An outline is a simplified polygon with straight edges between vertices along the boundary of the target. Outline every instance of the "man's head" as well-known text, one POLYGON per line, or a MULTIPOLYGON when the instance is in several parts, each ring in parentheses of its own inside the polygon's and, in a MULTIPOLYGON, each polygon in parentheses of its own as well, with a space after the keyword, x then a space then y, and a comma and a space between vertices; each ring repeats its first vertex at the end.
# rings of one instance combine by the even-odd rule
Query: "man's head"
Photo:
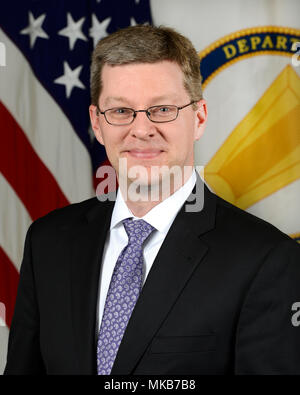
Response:
POLYGON ((193 151, 194 141, 200 138, 204 130, 206 119, 206 104, 202 97, 200 68, 200 61, 196 51, 189 40, 170 28, 146 26, 136 26, 121 30, 101 40, 96 47, 93 55, 91 71, 91 98, 90 115, 93 129, 99 142, 105 146, 108 158, 120 177, 119 160, 125 158, 127 162, 127 168, 120 170, 128 174, 129 170, 135 166, 143 166, 147 171, 148 177, 145 183, 153 185, 162 178, 152 179, 151 168, 170 168, 176 166, 183 170, 184 166, 192 167, 194 158, 193 151), (137 112, 131 123, 109 122, 107 110, 114 109, 117 117, 129 108, 136 110, 146 110, 153 106, 162 106, 158 112, 166 114, 169 110, 163 106, 169 106, 185 107, 178 110, 177 118, 168 122, 153 122, 152 113, 137 112), (196 102, 186 107, 190 102, 196 102))
POLYGON ((96 106, 101 93, 103 82, 101 77, 102 73, 102 69, 105 64, 110 66, 138 63, 154 63, 167 60, 177 63, 180 67, 183 73, 184 79, 184 86, 188 93, 191 101, 199 101, 202 97, 202 93, 200 67, 200 60, 198 55, 190 40, 169 27, 157 27, 146 25, 140 25, 120 30, 110 35, 99 41, 93 53, 91 69, 91 103, 96 106))

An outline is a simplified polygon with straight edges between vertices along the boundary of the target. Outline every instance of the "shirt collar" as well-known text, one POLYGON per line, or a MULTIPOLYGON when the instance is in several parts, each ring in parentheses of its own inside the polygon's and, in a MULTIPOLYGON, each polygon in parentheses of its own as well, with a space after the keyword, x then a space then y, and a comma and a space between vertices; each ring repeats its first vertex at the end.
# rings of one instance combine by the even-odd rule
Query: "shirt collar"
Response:
POLYGON ((127 206, 120 190, 120 188, 118 189, 117 196, 112 215, 110 229, 112 229, 120 224, 125 219, 129 217, 133 217, 133 219, 143 219, 159 231, 166 234, 178 212, 192 191, 197 179, 195 169, 194 169, 190 177, 184 185, 167 198, 153 208, 144 216, 140 218, 136 217, 127 206))

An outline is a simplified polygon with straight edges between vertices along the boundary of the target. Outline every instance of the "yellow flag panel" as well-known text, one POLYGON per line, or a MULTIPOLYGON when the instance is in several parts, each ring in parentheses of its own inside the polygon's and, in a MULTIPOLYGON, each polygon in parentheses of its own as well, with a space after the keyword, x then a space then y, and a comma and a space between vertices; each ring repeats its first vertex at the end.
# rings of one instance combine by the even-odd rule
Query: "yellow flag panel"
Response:
POLYGON ((289 64, 283 70, 252 109, 246 116, 235 128, 223 144, 205 167, 205 180, 212 189, 220 196, 241 208, 246 209, 260 200, 282 188, 300 177, 300 78, 289 64))

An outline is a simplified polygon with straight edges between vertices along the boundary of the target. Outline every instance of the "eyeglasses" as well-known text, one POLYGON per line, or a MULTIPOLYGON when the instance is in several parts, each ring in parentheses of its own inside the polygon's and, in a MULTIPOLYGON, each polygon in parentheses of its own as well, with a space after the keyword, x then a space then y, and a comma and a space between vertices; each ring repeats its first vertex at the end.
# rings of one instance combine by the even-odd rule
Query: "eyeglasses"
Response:
POLYGON ((134 120, 138 112, 145 112, 149 120, 156 123, 162 123, 174 121, 178 116, 180 110, 197 102, 193 101, 181 107, 173 105, 160 105, 152 106, 145 110, 135 110, 131 108, 121 107, 117 107, 101 111, 99 107, 97 106, 98 113, 102 114, 105 118, 108 123, 116 126, 127 125, 131 124, 134 120))

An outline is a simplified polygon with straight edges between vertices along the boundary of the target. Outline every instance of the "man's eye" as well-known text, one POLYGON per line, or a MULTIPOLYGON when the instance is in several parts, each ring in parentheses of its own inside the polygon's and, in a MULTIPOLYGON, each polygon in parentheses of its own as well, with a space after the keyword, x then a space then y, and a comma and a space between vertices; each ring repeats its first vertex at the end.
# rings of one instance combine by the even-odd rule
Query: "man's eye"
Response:
POLYGON ((170 109, 167 107, 160 107, 157 109, 161 112, 168 112, 170 109))
POLYGON ((127 116, 131 116, 133 111, 127 108, 114 108, 109 111, 110 115, 116 117, 121 117, 123 118, 127 116))
POLYGON ((118 114, 122 114, 126 113, 126 110, 128 113, 128 110, 127 110, 123 108, 116 108, 114 112, 118 114))
POLYGON ((159 116, 166 115, 169 111, 170 113, 170 108, 167 106, 156 106, 158 107, 154 107, 151 109, 151 113, 154 115, 159 116))

